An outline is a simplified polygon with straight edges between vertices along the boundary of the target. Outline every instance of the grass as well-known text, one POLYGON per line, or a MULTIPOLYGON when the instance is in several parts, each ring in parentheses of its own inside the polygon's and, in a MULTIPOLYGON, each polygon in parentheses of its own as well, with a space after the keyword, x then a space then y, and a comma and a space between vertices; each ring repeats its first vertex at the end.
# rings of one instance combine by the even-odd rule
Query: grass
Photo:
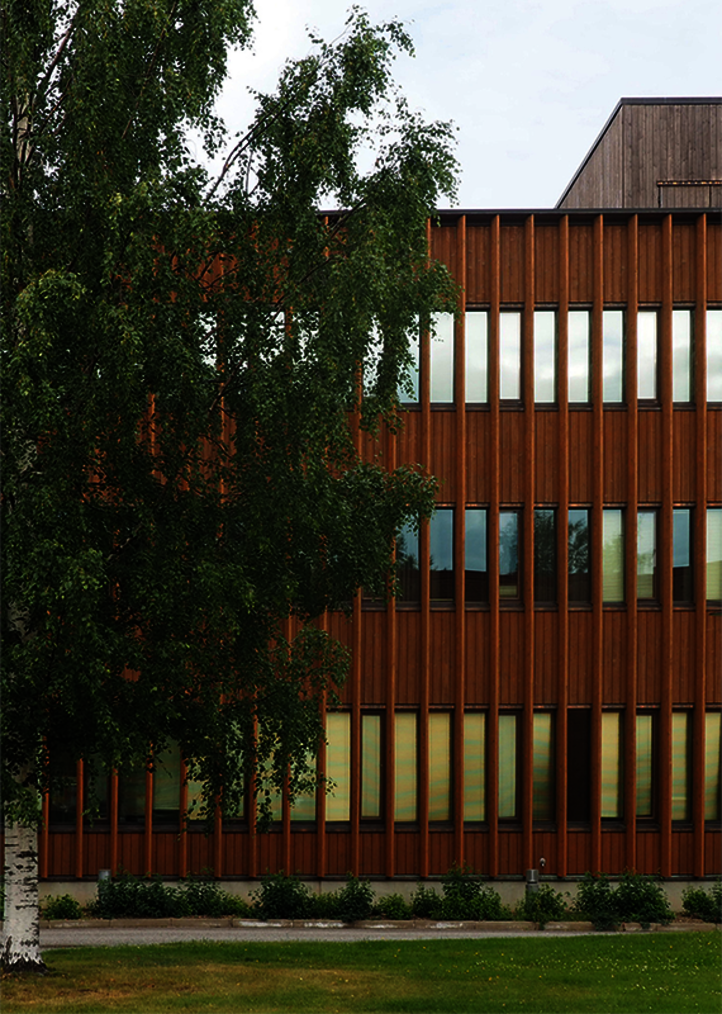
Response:
POLYGON ((3 1012, 164 1012, 362 1012, 495 1012, 632 1014, 636 1012, 683 1014, 720 1012, 720 944, 717 932, 610 937, 393 941, 379 940, 348 943, 222 943, 194 942, 164 945, 65 949, 47 952, 48 977, 5 976, 3 983, 3 1012))

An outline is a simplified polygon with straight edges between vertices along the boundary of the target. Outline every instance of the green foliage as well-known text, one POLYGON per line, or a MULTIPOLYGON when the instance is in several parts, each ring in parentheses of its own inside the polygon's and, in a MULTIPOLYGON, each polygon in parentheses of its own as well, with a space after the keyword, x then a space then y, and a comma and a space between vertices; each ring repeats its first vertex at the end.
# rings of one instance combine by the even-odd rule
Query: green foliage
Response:
POLYGON ((260 890, 253 895, 255 910, 259 917, 265 919, 301 919, 310 917, 312 902, 309 890, 296 876, 288 876, 282 872, 262 877, 260 890))
POLYGON ((41 916, 48 920, 78 920, 82 918, 82 909, 79 903, 69 894, 55 896, 49 896, 44 899, 41 905, 41 916))
POLYGON ((443 918, 459 920, 502 920, 510 917, 511 913, 502 903, 498 892, 481 881, 468 866, 454 866, 441 878, 443 895, 441 914, 443 918))
POLYGON ((412 895, 411 900, 412 911, 414 916, 421 919, 437 919, 441 917, 442 911, 442 899, 433 888, 426 888, 423 883, 419 885, 412 895))
POLYGON ((392 893, 377 900, 374 905, 372 913, 374 917, 379 917, 391 920, 408 920, 412 918, 414 914, 412 907, 400 894, 392 893))
POLYGON ((683 911, 689 915, 699 918, 707 922, 716 923, 722 922, 722 881, 717 880, 708 891, 701 887, 690 887, 683 892, 683 911))
POLYGON ((613 929, 622 922, 638 922, 647 927, 652 923, 668 924, 674 917, 662 887, 653 877, 626 871, 615 890, 604 874, 586 873, 579 886, 576 904, 577 912, 593 922, 595 929, 604 930, 613 929))
POLYGON ((522 920, 526 920, 543 925, 550 921, 564 919, 567 914, 567 906, 563 895, 553 889, 550 884, 542 883, 536 892, 526 892, 524 898, 515 911, 516 917, 522 920))
POLYGON ((349 874, 346 885, 338 893, 337 917, 346 922, 354 922, 369 918, 373 908, 373 893, 370 883, 349 874))
POLYGON ((97 898, 92 907, 93 915, 99 918, 175 918, 197 916, 247 915, 250 911, 249 906, 242 900, 221 889, 213 880, 197 877, 189 878, 177 887, 163 882, 157 877, 144 879, 125 874, 112 879, 99 882, 97 898))

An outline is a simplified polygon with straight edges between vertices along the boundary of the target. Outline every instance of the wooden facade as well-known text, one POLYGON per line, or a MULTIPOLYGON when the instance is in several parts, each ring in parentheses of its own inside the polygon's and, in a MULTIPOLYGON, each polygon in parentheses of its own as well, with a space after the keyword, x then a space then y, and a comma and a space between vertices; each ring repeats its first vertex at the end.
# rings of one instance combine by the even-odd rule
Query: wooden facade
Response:
MULTIPOLYGON (((216 876, 251 878, 281 869, 309 876, 427 877, 442 874, 457 862, 494 877, 518 877, 545 857, 545 873, 569 878, 594 869, 617 875, 625 869, 687 878, 718 874, 721 867, 719 734, 722 660, 721 604, 717 596, 717 522, 722 505, 720 361, 718 318, 722 305, 722 226, 718 215, 700 211, 443 213, 430 230, 431 254, 446 263, 461 287, 460 304, 446 365, 452 397, 433 401, 433 361, 441 342, 421 336, 419 403, 409 406, 401 433, 382 432, 377 447, 357 432, 361 452, 381 454, 389 466, 419 461, 440 479, 438 501, 452 532, 444 595, 434 586, 433 524, 422 526, 418 542, 418 594, 414 600, 381 605, 356 598, 351 618, 333 614, 322 622, 353 649, 341 713, 349 715, 344 819, 326 819, 330 798, 321 792, 302 821, 283 802, 273 829, 258 836, 244 820, 218 824, 210 837, 179 820, 154 824, 153 774, 146 774, 145 812, 135 823, 119 820, 119 779, 111 779, 106 820, 90 825, 77 804, 72 825, 48 819, 41 837, 41 877, 95 877, 101 868, 176 876, 212 868, 216 876), (623 371, 620 399, 605 400, 605 311, 621 310, 623 371), (587 519, 588 602, 570 598, 570 510, 587 519), (551 400, 535 399, 535 325, 540 311, 553 315, 551 400), (484 517, 487 595, 468 595, 468 525, 484 517), (588 397, 570 401, 568 375, 577 352, 570 321, 589 323, 588 397), (503 315, 519 323, 518 397, 501 390, 503 315), (363 722, 378 715, 378 813, 363 813, 367 758, 363 722), (553 524, 553 589, 541 603, 534 576, 540 518, 553 524), (467 398, 471 324, 485 326, 486 398, 467 398), (501 519, 516 525, 517 593, 510 598, 500 579, 501 519), (607 600, 607 521, 622 525, 618 600, 607 600), (689 523, 684 601, 675 585, 677 522, 689 523), (653 587, 641 559, 641 527, 653 524, 653 587), (642 314, 655 325, 652 358, 640 359, 642 314), (680 361, 675 330, 680 319, 691 322, 690 355, 680 361), (412 800, 405 811, 398 806, 401 792, 412 800)), ((188 797, 180 772, 179 814, 188 797)), ((82 800, 82 763, 75 786, 82 800)))

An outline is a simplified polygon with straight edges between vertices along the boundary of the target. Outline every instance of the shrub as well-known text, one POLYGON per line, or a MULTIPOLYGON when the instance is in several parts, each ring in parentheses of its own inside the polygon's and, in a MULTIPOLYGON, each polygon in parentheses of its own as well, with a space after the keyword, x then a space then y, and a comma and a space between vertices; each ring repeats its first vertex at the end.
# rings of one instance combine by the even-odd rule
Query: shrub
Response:
POLYGON ((97 901, 91 906, 93 914, 101 918, 150 918, 183 917, 193 914, 184 891, 166 884, 156 877, 145 879, 137 878, 129 874, 124 874, 111 880, 104 880, 99 883, 97 901))
POLYGON ((408 920, 412 918, 413 914, 412 907, 400 894, 392 893, 378 900, 374 906, 373 914, 391 920, 408 920))
POLYGON ((722 923, 722 881, 717 881, 708 892, 703 887, 689 888, 683 892, 683 911, 689 915, 699 918, 707 922, 722 923))
POLYGON ((669 903, 662 887, 653 877, 626 871, 613 895, 619 922, 638 922, 646 928, 652 923, 668 924, 674 917, 669 903))
POLYGON ((442 878, 442 888, 444 896, 441 907, 441 914, 443 918, 463 920, 501 920, 509 917, 511 913, 502 903, 499 894, 494 890, 480 881, 467 866, 460 867, 455 865, 442 878))
POLYGON ((517 918, 534 922, 543 925, 550 921, 563 919, 567 913, 566 903, 563 896, 552 888, 549 884, 540 884, 538 891, 532 892, 527 891, 523 900, 517 908, 515 913, 517 918))
POLYGON ((337 917, 346 922, 353 922, 366 919, 370 916, 373 908, 373 892, 369 882, 360 880, 349 873, 346 885, 337 895, 337 917))
POLYGON ((414 917, 425 919, 437 919, 441 917, 442 905, 442 899, 433 889, 427 888, 421 883, 412 895, 411 900, 411 906, 414 917))
POLYGON ((183 895, 187 902, 191 915, 217 917, 229 915, 245 916, 251 914, 251 907, 242 899, 237 897, 222 889, 218 883, 208 877, 189 877, 182 886, 183 895))
POLYGON ((335 919, 339 918, 338 912, 339 904, 339 892, 329 892, 316 895, 311 895, 310 916, 315 918, 324 919, 335 919))
POLYGON ((619 922, 611 885, 604 874, 598 874, 594 875, 588 872, 584 876, 579 885, 576 903, 577 911, 592 922, 595 929, 600 930, 613 930, 619 922))
POLYGON ((41 914, 43 918, 50 920, 79 920, 82 916, 82 910, 80 905, 70 894, 65 894, 58 896, 49 896, 41 903, 41 914))
POLYGON ((262 878, 260 891, 254 894, 256 911, 262 919, 300 919, 309 917, 312 912, 312 899, 307 887, 295 876, 288 876, 282 872, 262 878))

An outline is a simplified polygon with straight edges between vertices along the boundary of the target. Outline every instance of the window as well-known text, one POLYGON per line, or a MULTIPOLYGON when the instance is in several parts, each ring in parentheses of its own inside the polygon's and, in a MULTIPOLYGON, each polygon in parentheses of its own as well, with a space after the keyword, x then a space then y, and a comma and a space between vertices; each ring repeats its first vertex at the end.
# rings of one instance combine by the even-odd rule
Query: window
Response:
POLYGON ((687 403, 692 402, 692 311, 687 309, 675 309, 672 315, 672 349, 673 371, 673 402, 687 403))
POLYGON ((419 382, 420 354, 420 336, 417 329, 409 334, 409 351, 412 361, 409 369, 406 383, 402 383, 399 393, 399 401, 403 404, 409 405, 418 404, 420 387, 419 382))
POLYGON ((486 817, 485 801, 486 747, 486 714, 482 712, 467 712, 464 716, 464 821, 484 821, 486 817))
POLYGON ((544 604, 555 603, 557 599, 557 576, 556 511, 552 509, 535 509, 534 514, 534 598, 536 603, 544 604))
POLYGON ((430 599, 435 602, 453 602, 455 595, 455 580, 453 547, 454 511, 450 508, 437 509, 430 521, 430 599))
POLYGON ((467 603, 484 603, 489 601, 489 591, 487 557, 487 510, 482 508, 467 508, 465 515, 465 597, 467 603))
POLYGON ((694 594, 692 566, 692 511, 688 508, 679 508, 673 510, 673 602, 679 604, 689 604, 693 602, 694 594))
POLYGON ((417 717, 415 713, 397 712, 395 718, 395 822, 412 822, 417 820, 417 717))
POLYGON ((588 823, 591 817, 590 802, 591 766, 591 714, 589 708, 570 708, 567 713, 567 819, 570 824, 588 823))
POLYGON ((119 824, 141 824, 145 821, 146 771, 144 767, 121 770, 119 775, 118 790, 118 818, 119 824))
POLYGON ((571 508, 568 513, 568 599, 571 604, 587 603, 591 601, 590 544, 589 535, 589 510, 585 508, 571 508))
POLYGON ((396 556, 398 587, 398 596, 397 603, 406 604, 418 604, 420 600, 419 541, 418 531, 410 524, 406 524, 401 530, 397 539, 396 550, 396 556))
MULTIPOLYGON (((298 793, 292 806, 290 812, 290 819, 294 822, 311 822, 316 820, 316 792, 315 788, 308 791, 298 793)), ((308 757, 312 767, 315 771, 317 763, 317 757, 308 757)))
POLYGON ((720 821, 720 795, 721 783, 720 772, 721 768, 720 759, 722 716, 721 712, 708 712, 705 716, 705 779, 704 792, 705 820, 720 821))
MULTIPOLYGON (((49 800, 49 819, 51 824, 75 824, 77 811, 77 763, 71 757, 62 753, 54 752, 50 760, 50 772, 51 786, 49 800)), ((143 805, 140 812, 144 814, 144 801, 145 779, 143 777, 143 805)))
POLYGON ((381 726, 381 714, 361 714, 361 811, 360 815, 362 820, 380 820, 382 816, 382 786, 381 767, 382 751, 381 726))
POLYGON ((429 749, 429 821, 447 821, 451 819, 451 715, 447 712, 431 712, 428 717, 429 749))
POLYGON ((554 819, 554 773, 555 769, 554 758, 553 714, 540 712, 533 714, 533 819, 537 821, 549 821, 554 819))
POLYGON ((656 563, 656 510, 639 510, 637 516, 637 600, 653 600, 657 598, 656 563))
POLYGON ((465 336, 466 361, 465 368, 465 398, 468 403, 486 403, 488 399, 488 313, 484 311, 466 311, 465 336))
POLYGON ((500 714, 498 721, 498 816, 500 820, 515 820, 518 816, 517 779, 517 714, 500 714))
POLYGON ((621 509, 604 509, 603 514, 603 602, 608 603, 620 603, 624 601, 624 552, 623 517, 621 509))
POLYGON ((178 824, 180 820, 180 795, 181 779, 180 775, 181 755, 179 744, 173 743, 153 759, 153 824, 178 824))
POLYGON ((590 312, 586 310, 570 310, 568 314, 568 399, 570 403, 587 403, 590 399, 590 312))
POLYGON ((499 515, 499 594, 502 599, 509 600, 518 600, 521 594, 519 564, 519 511, 501 511, 499 515))
POLYGON ((623 360, 624 338, 624 314, 622 310, 604 310, 603 315, 603 344, 602 359, 603 381, 603 402, 608 403, 620 403, 623 399, 623 360))
POLYGON ((652 818, 654 814, 653 795, 653 714, 640 713, 636 717, 636 817, 642 819, 652 818))
POLYGON ((536 403, 554 403, 556 399, 556 312, 549 310, 534 311, 534 399, 536 403))
POLYGON ((672 820, 681 821, 689 821, 690 813, 690 775, 689 752, 690 748, 689 727, 689 714, 685 712, 677 712, 672 714, 672 820))
POLYGON ((350 817, 350 778, 351 748, 351 715, 347 712, 329 712, 326 717, 326 735, 327 739, 326 756, 326 775, 333 784, 331 792, 326 798, 326 820, 331 821, 348 821, 350 817))
POLYGON ((450 313, 434 313, 433 318, 433 332, 430 337, 430 398, 432 402, 450 403, 454 401, 454 315, 450 313))
POLYGON ((637 318, 637 397, 641 400, 654 400, 657 396, 657 311, 639 311, 637 318))
POLYGON ((620 819, 622 815, 622 716, 620 712, 604 712, 602 716, 601 737, 601 818, 606 819, 620 819))
POLYGON ((706 319, 707 324, 706 335, 707 359, 707 400, 711 402, 722 402, 722 309, 708 309, 706 319))
POLYGON ((707 509, 706 588, 706 597, 708 601, 717 601, 722 600, 722 509, 718 508, 707 509))
POLYGON ((500 370, 499 385, 499 396, 501 400, 519 400, 521 396, 521 314, 518 310, 511 312, 501 312, 499 320, 499 366, 500 370))

